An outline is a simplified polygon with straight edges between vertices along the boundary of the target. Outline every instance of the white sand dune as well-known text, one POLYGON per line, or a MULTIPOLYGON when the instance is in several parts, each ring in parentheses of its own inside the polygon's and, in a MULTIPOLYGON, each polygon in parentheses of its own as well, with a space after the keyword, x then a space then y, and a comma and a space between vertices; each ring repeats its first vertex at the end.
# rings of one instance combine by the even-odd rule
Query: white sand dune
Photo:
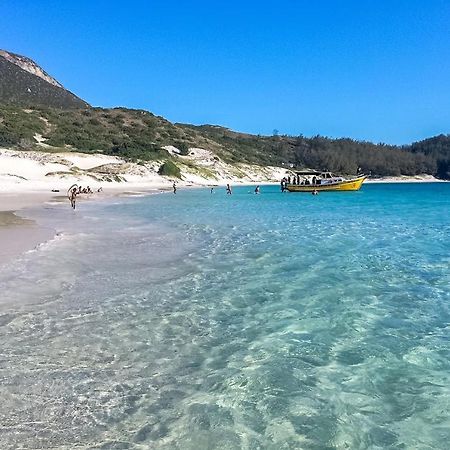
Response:
MULTIPOLYGON (((91 186, 94 190, 100 187, 107 187, 126 190, 134 187, 143 189, 162 188, 170 186, 173 182, 170 178, 159 176, 158 170, 163 161, 150 162, 145 164, 131 163, 117 157, 99 154, 88 154, 73 152, 54 153, 37 151, 23 151, 0 149, 0 192, 23 191, 40 191, 63 190, 75 183, 91 186)), ((249 183, 276 182, 286 173, 286 169, 277 167, 263 167, 247 165, 232 166, 224 162, 208 150, 195 148, 189 150, 189 156, 178 156, 176 147, 172 147, 171 152, 177 160, 177 165, 181 168, 182 178, 178 183, 182 185, 201 185, 235 183, 249 183)))
MULTIPOLYGON (((144 164, 131 163, 115 156, 69 152, 56 153, 40 151, 20 151, 0 148, 0 192, 31 192, 59 190, 64 191, 71 185, 75 183, 91 187, 94 191, 100 187, 127 190, 135 188, 142 189, 151 189, 169 187, 174 181, 157 173, 162 161, 151 162, 144 164)), ((167 150, 173 155, 182 174, 182 180, 176 180, 181 185, 220 185, 228 183, 239 184, 264 183, 277 182, 289 172, 286 168, 243 164, 231 165, 226 163, 209 150, 200 148, 191 148, 188 155, 182 157, 174 146, 167 150)), ((369 179, 368 182, 433 182, 438 180, 428 174, 414 177, 393 177, 377 179, 369 179)))

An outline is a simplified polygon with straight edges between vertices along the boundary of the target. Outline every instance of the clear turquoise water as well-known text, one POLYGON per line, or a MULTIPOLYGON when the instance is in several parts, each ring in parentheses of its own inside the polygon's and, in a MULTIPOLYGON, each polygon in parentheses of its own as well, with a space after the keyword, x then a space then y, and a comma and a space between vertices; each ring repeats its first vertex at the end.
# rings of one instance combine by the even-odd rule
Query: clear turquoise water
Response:
POLYGON ((222 190, 180 190, 177 195, 168 194, 96 204, 83 204, 74 215, 66 205, 49 205, 47 211, 32 213, 41 221, 51 220, 64 234, 0 269, 0 448, 209 449, 447 449, 450 436, 450 184, 367 185, 358 193, 281 194, 277 187, 262 187, 262 195, 252 195, 253 188, 235 188, 231 198, 222 190))

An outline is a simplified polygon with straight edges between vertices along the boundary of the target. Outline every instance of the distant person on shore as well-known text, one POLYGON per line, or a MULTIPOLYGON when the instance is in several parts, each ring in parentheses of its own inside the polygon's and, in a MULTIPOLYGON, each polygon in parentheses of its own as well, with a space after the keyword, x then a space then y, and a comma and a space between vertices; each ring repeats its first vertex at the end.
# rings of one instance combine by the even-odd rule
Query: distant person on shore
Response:
POLYGON ((75 210, 76 206, 76 203, 77 189, 78 188, 74 187, 73 188, 70 192, 70 194, 69 199, 71 203, 71 207, 75 210))
POLYGON ((176 194, 177 190, 176 183, 174 180, 173 185, 173 193, 176 194))
POLYGON ((103 191, 102 187, 99 187, 97 191, 97 193, 99 193, 103 191))
POLYGON ((255 194, 259 194, 260 192, 260 188, 258 184, 255 188, 254 192, 255 194))
POLYGON ((232 190, 230 184, 227 184, 226 191, 227 195, 231 195, 232 194, 232 190))
POLYGON ((86 189, 88 194, 92 194, 93 192, 90 187, 91 186, 87 186, 87 188, 86 189))

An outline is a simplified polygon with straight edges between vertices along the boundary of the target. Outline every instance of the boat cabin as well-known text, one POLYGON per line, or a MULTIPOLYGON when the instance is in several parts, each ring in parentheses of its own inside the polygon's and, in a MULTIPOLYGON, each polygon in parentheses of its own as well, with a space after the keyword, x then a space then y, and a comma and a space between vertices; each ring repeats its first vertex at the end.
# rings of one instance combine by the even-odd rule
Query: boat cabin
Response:
POLYGON ((334 175, 330 172, 310 171, 297 171, 294 176, 291 177, 290 184, 295 185, 330 185, 339 183, 345 180, 343 177, 334 175))

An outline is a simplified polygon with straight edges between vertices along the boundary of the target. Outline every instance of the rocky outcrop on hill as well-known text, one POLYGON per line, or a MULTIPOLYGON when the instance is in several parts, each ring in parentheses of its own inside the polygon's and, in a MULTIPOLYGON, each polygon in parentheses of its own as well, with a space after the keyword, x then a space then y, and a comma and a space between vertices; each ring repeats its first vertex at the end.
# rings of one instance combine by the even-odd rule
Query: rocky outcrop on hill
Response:
POLYGON ((2 50, 0 50, 0 103, 6 104, 21 105, 25 107, 41 106, 48 107, 53 107, 65 109, 82 108, 86 108, 90 105, 66 89, 57 81, 49 75, 33 61, 26 57, 2 50))

